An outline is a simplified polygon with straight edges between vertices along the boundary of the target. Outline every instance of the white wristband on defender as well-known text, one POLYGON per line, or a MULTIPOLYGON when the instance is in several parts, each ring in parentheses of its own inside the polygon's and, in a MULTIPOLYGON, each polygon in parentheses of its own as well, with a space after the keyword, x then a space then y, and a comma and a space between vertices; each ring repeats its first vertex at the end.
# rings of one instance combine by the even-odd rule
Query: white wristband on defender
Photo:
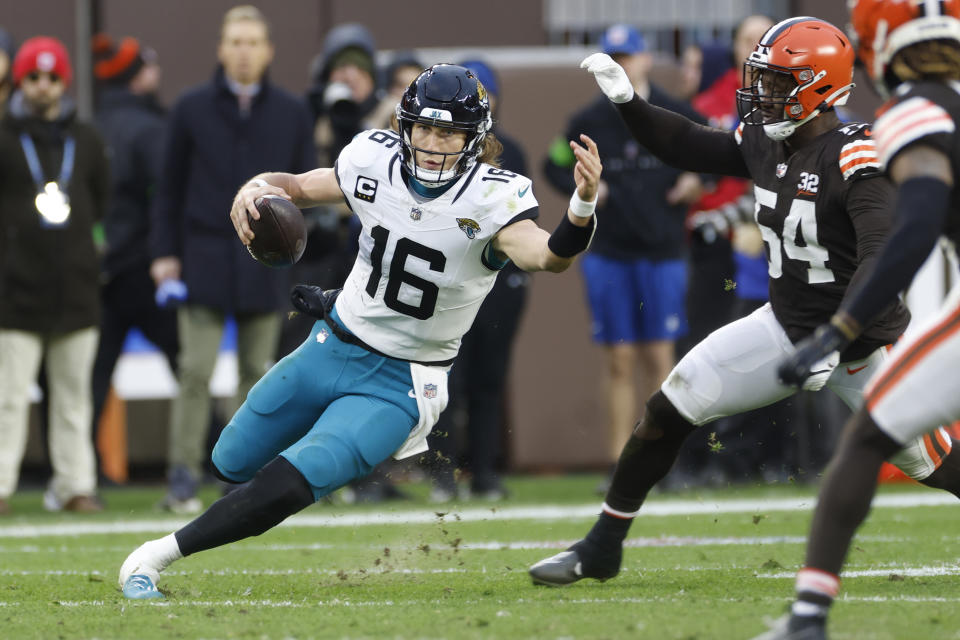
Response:
POLYGON ((250 180, 250 184, 261 187, 266 187, 271 186, 269 183, 264 180, 259 178, 255 178, 255 179, 250 180))
POLYGON ((569 204, 569 209, 576 217, 583 218, 590 218, 594 213, 598 199, 598 193, 592 201, 588 202, 584 201, 579 197, 578 193, 575 189, 574 191, 569 204))

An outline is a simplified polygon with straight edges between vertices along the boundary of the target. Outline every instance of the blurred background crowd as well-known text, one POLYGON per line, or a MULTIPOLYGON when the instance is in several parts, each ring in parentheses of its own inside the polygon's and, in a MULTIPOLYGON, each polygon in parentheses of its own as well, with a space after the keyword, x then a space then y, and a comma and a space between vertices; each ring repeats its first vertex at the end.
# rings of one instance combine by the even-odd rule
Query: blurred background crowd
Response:
MULTIPOLYGON (((505 472, 609 471, 648 397, 687 349, 720 325, 749 313, 767 300, 766 262, 748 181, 679 172, 663 165, 638 145, 578 62, 599 49, 617 58, 644 99, 717 127, 734 128, 742 61, 770 24, 792 15, 813 15, 843 25, 844 7, 827 0, 548 0, 532 3, 409 2, 288 0, 255 6, 222 1, 39 0, 10 7, 0 17, 0 466, 0 515, 18 485, 43 484, 46 509, 84 512, 103 509, 97 487, 134 481, 165 481, 169 491, 160 508, 189 513, 201 510, 197 488, 210 480, 204 460, 224 423, 265 369, 304 340, 311 324, 288 313, 288 288, 297 281, 337 288, 353 264, 359 229, 345 206, 305 210, 309 233, 305 257, 289 270, 272 270, 251 260, 226 217, 235 190, 262 170, 301 172, 333 164, 340 150, 361 130, 389 127, 399 95, 424 67, 440 62, 463 64, 476 74, 490 93, 503 168, 533 177, 544 227, 555 225, 573 183, 568 141, 585 132, 598 141, 604 165, 597 236, 579 268, 562 278, 540 279, 508 266, 466 337, 451 381, 451 403, 432 437, 431 451, 413 466, 385 467, 342 493, 346 500, 403 499, 403 479, 429 477, 432 501, 506 498, 505 472), (631 305, 636 322, 618 327, 610 308, 631 305), (632 283, 627 291, 608 274, 625 270, 632 283)), ((722 420, 691 440, 665 486, 813 480, 828 457, 846 410, 831 396, 803 393, 769 408, 722 420)), ((869 119, 877 99, 861 88, 843 116, 869 119)), ((931 288, 947 287, 942 273, 931 288)))

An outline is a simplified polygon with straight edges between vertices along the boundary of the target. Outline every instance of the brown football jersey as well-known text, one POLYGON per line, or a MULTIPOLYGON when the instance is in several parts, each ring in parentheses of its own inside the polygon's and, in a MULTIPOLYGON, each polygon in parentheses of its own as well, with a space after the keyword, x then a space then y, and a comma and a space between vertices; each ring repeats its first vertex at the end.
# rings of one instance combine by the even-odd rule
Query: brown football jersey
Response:
MULTIPOLYGON (((785 143, 769 139, 759 126, 738 126, 736 138, 755 184, 755 217, 763 236, 768 262, 770 300, 776 317, 794 342, 806 337, 818 326, 827 322, 840 305, 858 265, 858 248, 869 242, 877 248, 889 231, 893 187, 881 171, 875 143, 868 125, 861 123, 844 124, 822 134, 811 143, 792 153, 785 143)), ((845 360, 860 359, 876 348, 893 342, 901 335, 909 320, 909 313, 899 301, 890 305, 843 355, 845 360)))

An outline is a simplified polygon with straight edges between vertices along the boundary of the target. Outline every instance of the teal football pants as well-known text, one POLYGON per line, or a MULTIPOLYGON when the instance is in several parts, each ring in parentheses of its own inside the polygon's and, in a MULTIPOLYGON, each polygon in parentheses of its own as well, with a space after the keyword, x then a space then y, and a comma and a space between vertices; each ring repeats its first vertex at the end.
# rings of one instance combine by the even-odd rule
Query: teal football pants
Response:
POLYGON ((416 401, 412 396, 412 381, 409 362, 373 354, 360 347, 340 341, 323 321, 318 321, 305 342, 273 367, 256 384, 220 436, 212 455, 213 463, 225 477, 240 482, 249 481, 258 470, 279 454, 300 471, 312 487, 315 499, 319 499, 351 481, 367 474, 401 446, 420 417, 416 401))

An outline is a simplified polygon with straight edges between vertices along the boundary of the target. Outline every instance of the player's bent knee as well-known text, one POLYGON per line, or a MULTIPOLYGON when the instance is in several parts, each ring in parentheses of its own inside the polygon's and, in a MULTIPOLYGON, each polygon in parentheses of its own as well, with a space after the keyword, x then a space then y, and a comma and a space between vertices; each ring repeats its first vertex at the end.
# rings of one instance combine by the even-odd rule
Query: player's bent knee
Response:
POLYGON ((646 404, 646 412, 644 417, 637 426, 635 433, 640 439, 651 440, 663 438, 676 439, 684 439, 697 427, 684 418, 670 400, 663 392, 658 390, 648 400, 646 404))
POLYGON ((211 457, 215 473, 221 480, 234 483, 241 483, 251 480, 259 467, 251 457, 251 452, 257 449, 249 442, 240 429, 229 423, 223 431, 214 448, 211 457))
POLYGON ((293 466, 297 468, 309 484, 313 492, 315 499, 319 499, 353 480, 369 473, 371 466, 365 463, 362 458, 350 444, 338 438, 328 436, 315 442, 283 454, 293 466))
POLYGON ((661 387, 661 391, 669 401, 672 407, 690 423, 699 426, 716 418, 720 413, 717 407, 723 396, 723 384, 720 376, 711 363, 705 360, 696 353, 690 352, 680 361, 669 374, 661 387))
POLYGON ((217 466, 215 460, 212 465, 212 472, 215 477, 219 480, 226 483, 233 484, 241 484, 247 481, 239 479, 230 477, 223 473, 217 466))

